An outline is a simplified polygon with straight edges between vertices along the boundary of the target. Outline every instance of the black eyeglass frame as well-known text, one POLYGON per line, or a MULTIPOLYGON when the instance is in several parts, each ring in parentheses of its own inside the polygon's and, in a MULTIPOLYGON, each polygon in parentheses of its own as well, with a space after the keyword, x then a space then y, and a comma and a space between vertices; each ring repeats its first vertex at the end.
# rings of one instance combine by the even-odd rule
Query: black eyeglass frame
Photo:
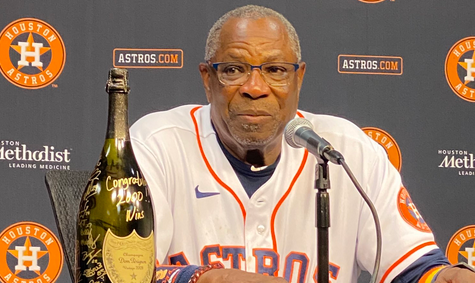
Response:
POLYGON ((252 65, 248 63, 244 62, 239 62, 235 61, 237 62, 218 62, 214 63, 208 62, 208 64, 210 64, 217 72, 217 69, 220 64, 231 63, 237 63, 246 64, 250 66, 251 68, 251 72, 254 68, 258 68, 262 73, 262 66, 268 64, 275 64, 282 63, 289 64, 294 66, 294 71, 296 71, 299 69, 300 65, 301 64, 296 63, 284 62, 267 62, 263 63, 260 65, 252 65))
MULTIPOLYGON (((262 68, 263 64, 264 66, 270 64, 277 64, 282 63, 292 65, 294 68, 294 72, 295 72, 300 68, 300 64, 299 63, 281 62, 267 62, 263 63, 260 65, 253 65, 246 62, 233 61, 231 62, 220 62, 212 63, 208 61, 208 65, 211 65, 216 72, 218 71, 218 66, 221 64, 237 63, 249 65, 250 66, 250 70, 248 73, 248 77, 249 77, 253 69, 256 68, 260 70, 262 76, 262 68)), ((222 82, 218 75, 219 80, 222 84, 227 85, 226 83, 222 82)), ((286 84, 279 85, 281 84, 274 85, 276 86, 282 86, 286 84)), ((243 84, 235 84, 238 85, 242 85, 246 82, 241 83, 243 84)), ((273 85, 268 83, 268 84, 272 86, 273 85)))

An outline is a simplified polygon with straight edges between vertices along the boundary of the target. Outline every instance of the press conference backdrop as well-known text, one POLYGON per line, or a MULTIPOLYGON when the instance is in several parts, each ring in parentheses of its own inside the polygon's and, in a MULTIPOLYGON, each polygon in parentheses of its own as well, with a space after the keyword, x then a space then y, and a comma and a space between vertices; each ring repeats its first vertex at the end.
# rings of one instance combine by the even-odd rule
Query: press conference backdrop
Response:
MULTIPOLYGON (((61 264, 61 247, 57 242, 58 232, 44 182, 45 172, 50 169, 69 170, 92 170, 99 156, 105 135, 107 115, 107 95, 104 90, 108 69, 114 66, 129 68, 131 91, 129 98, 130 124, 147 113, 189 103, 205 104, 206 100, 197 66, 203 61, 205 40, 209 29, 218 17, 232 8, 250 3, 268 6, 284 14, 294 25, 300 36, 303 60, 308 64, 300 99, 300 108, 307 111, 341 116, 351 120, 385 148, 391 161, 399 169, 410 196, 400 196, 404 200, 401 210, 409 213, 413 225, 423 226, 425 221, 436 235, 436 241, 453 262, 462 261, 474 265, 475 218, 473 212, 475 169, 474 149, 475 93, 474 72, 475 29, 472 22, 475 5, 473 0, 443 1, 370 0, 242 1, 110 1, 22 1, 0 0, 0 70, 0 173, 1 187, 0 224, 0 274, 3 281, 12 282, 13 278, 43 280, 38 282, 70 282, 65 262, 61 264), (13 274, 20 253, 14 246, 41 247, 36 256, 40 270, 13 274)), ((25 265, 32 265, 32 254, 24 253, 25 265)))

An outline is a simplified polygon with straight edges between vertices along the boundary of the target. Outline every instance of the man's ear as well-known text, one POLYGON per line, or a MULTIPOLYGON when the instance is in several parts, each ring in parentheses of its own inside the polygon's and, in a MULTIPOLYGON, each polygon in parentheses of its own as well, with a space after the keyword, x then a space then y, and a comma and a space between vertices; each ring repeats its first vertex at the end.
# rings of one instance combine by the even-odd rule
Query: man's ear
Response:
POLYGON ((211 103, 211 95, 210 91, 211 85, 210 87, 211 81, 211 75, 209 65, 205 63, 200 63, 199 65, 199 69, 205 91, 207 98, 208 103, 211 103))
POLYGON ((306 63, 301 61, 299 69, 297 70, 298 82, 298 89, 300 90, 302 84, 306 69, 306 63))

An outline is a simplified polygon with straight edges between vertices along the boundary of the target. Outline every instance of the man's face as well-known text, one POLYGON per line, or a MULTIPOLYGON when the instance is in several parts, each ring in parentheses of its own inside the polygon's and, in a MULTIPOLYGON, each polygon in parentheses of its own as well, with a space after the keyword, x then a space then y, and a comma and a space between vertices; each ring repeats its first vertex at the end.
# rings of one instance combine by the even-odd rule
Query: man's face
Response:
MULTIPOLYGON (((227 86, 219 82, 216 71, 210 66, 204 64, 200 65, 200 69, 208 99, 211 105, 211 118, 220 138, 224 144, 233 149, 243 150, 262 149, 271 144, 276 144, 281 142, 283 131, 287 122, 295 116, 298 105, 299 92, 305 70, 305 64, 301 63, 300 67, 290 80, 290 84, 283 86, 269 86, 264 80, 259 69, 253 69, 248 80, 242 86, 227 86)), ((245 62, 255 66, 268 62, 282 62, 297 63, 297 58, 291 48, 287 32, 280 21, 273 18, 245 19, 232 18, 223 25, 220 37, 221 44, 211 62, 245 62)))

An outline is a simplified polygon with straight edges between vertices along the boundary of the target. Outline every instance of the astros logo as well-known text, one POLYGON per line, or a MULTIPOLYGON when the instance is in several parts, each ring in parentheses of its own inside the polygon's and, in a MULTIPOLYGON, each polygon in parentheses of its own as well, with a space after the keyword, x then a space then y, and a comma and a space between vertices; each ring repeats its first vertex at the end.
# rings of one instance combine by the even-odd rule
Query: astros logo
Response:
POLYGON ((10 23, 0 34, 0 71, 7 80, 19 87, 29 89, 35 89, 42 88, 50 84, 59 76, 63 69, 66 57, 64 44, 60 36, 54 28, 44 21, 32 18, 23 18, 10 23))
POLYGON ((395 140, 386 132, 378 128, 372 127, 365 127, 361 129, 370 137, 381 145, 385 150, 387 154, 390 161, 397 170, 400 171, 402 165, 402 161, 401 152, 399 147, 395 140))
POLYGON ((450 240, 447 246, 446 253, 447 259, 453 264, 460 262, 465 262, 471 266, 475 268, 475 225, 470 225, 472 226, 467 226, 461 229, 454 234, 450 240))
POLYGON ((445 63, 445 73, 447 81, 452 90, 461 98, 470 102, 475 102, 475 66, 474 62, 475 56, 475 37, 467 37, 454 44, 447 55, 445 63))
POLYGON ((63 253, 59 241, 52 232, 42 225, 32 222, 20 222, 7 227, 0 235, 0 281, 5 282, 37 282, 41 283, 54 282, 59 275, 61 271, 63 263, 63 253))
POLYGON ((406 188, 402 187, 401 188, 398 194, 398 209, 400 214, 405 221, 410 225, 416 229, 423 232, 431 232, 429 227, 424 220, 407 192, 406 188))

